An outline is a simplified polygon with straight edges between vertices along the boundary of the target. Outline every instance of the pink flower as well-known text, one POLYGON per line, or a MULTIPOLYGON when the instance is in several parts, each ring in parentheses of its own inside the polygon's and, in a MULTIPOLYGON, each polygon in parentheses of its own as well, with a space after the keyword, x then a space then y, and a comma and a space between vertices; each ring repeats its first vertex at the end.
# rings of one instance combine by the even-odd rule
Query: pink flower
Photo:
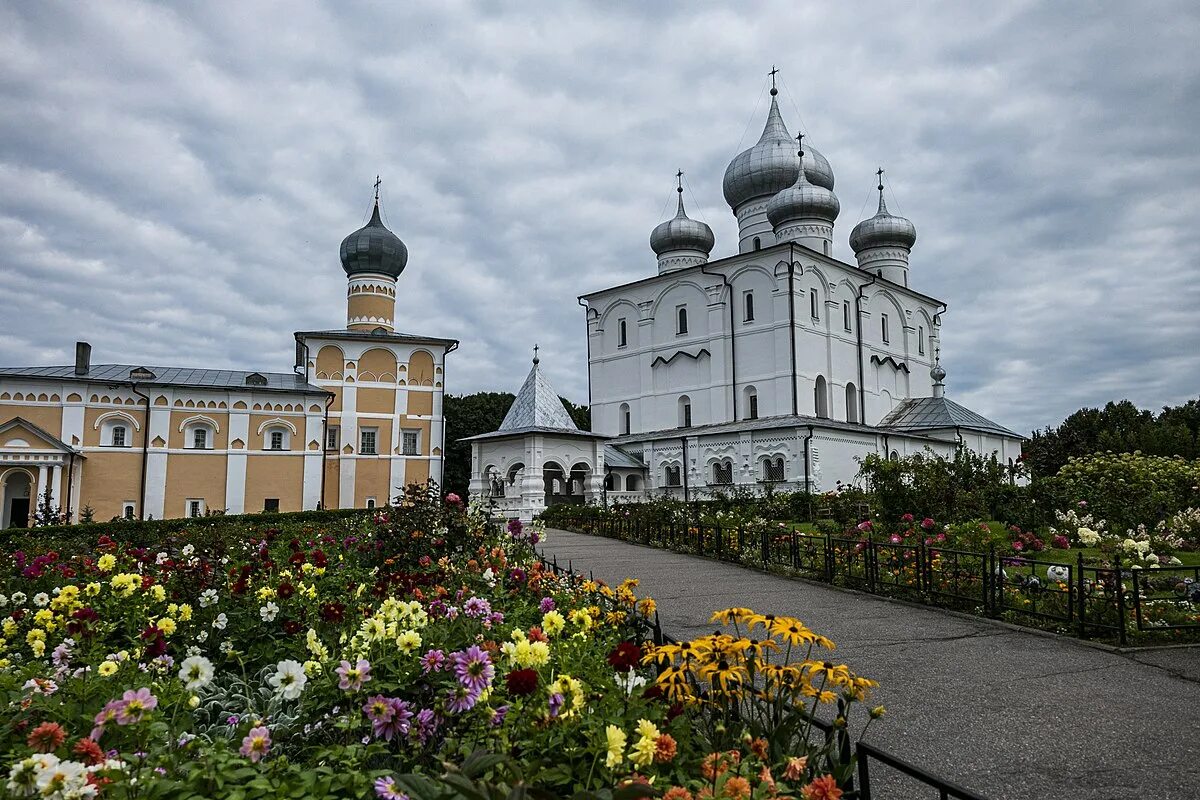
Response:
POLYGON ((446 502, 455 505, 461 505, 461 500, 460 496, 455 493, 449 493, 446 497, 446 502))
POLYGON ((926 517, 921 521, 921 527, 927 530, 931 529, 936 524, 932 518, 926 517))
POLYGON ((1067 537, 1061 534, 1057 534, 1053 537, 1052 544, 1054 548, 1061 549, 1070 549, 1070 543, 1067 537))
POLYGON ((901 522, 906 523, 910 523, 914 521, 914 515, 910 513, 905 513, 900 519, 901 522))
POLYGON ((443 669, 447 661, 445 653, 439 649, 434 649, 427 652, 420 660, 423 672, 426 674, 443 669))
POLYGON ((858 524, 857 529, 858 531, 863 532, 870 531, 872 528, 872 524, 870 520, 866 520, 858 524))
POLYGON ((1014 551, 1020 552, 1024 550, 1024 544, 1019 540, 1012 542, 1012 547, 1014 551))
POLYGON ((155 709, 158 702, 156 697, 150 692, 149 688, 143 687, 136 691, 128 690, 124 693, 116 709, 116 722, 120 725, 136 724, 142 720, 146 712, 155 709))
POLYGON ((408 734, 413 713, 410 709, 410 704, 398 698, 391 698, 378 695, 370 698, 363 707, 364 712, 372 724, 373 733, 376 738, 382 738, 389 741, 398 734, 404 737, 408 734))
POLYGON ((462 686, 475 692, 480 692, 489 686, 494 676, 494 667, 488 654, 476 645, 472 645, 469 649, 451 654, 451 659, 454 664, 454 674, 462 686))
POLYGON ((409 796, 402 792, 396 784, 394 777, 389 776, 378 778, 374 783, 374 790, 377 796, 385 800, 409 800, 409 796))
POLYGON ((889 541, 894 544, 899 544, 903 542, 902 537, 898 534, 891 534, 889 541))
POLYGON ((268 752, 271 745, 270 731, 264 726, 258 726, 250 730, 248 734, 243 740, 239 753, 254 763, 259 762, 268 752))
POLYGON ((356 664, 352 666, 349 661, 342 660, 339 667, 335 670, 339 677, 338 688, 344 691, 357 691, 361 689, 364 683, 371 680, 370 665, 366 659, 359 659, 356 664))

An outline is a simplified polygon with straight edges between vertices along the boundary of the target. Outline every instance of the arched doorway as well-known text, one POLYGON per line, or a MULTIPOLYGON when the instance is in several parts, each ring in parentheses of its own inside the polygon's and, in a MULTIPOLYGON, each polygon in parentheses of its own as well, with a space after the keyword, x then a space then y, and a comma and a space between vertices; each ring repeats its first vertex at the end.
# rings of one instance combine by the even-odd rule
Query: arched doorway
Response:
POLYGON ((10 470, 4 477, 3 486, 3 504, 0 510, 0 529, 11 528, 24 528, 29 526, 32 509, 33 482, 32 477, 28 472, 18 469, 10 470))
POLYGON ((567 501, 568 489, 567 475, 563 467, 554 461, 548 461, 544 463, 542 470, 544 485, 545 503, 547 507, 567 501))
POLYGON ((587 489, 590 466, 585 462, 577 462, 572 466, 569 478, 568 489, 568 494, 581 499, 585 496, 587 489))

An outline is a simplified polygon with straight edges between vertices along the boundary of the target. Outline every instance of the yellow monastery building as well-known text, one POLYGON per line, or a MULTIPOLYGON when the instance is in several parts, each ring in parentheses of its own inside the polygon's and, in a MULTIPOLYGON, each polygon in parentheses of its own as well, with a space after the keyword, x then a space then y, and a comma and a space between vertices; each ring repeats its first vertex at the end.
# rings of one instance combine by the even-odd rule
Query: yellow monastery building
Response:
POLYGON ((238 513, 381 506, 408 484, 442 479, 444 442, 443 385, 445 356, 457 347, 457 340, 395 332, 396 283, 407 262, 407 247, 381 222, 377 198, 370 222, 341 242, 340 258, 348 279, 346 329, 295 332, 296 362, 292 372, 283 373, 92 363, 90 344, 77 342, 74 365, 0 368, 0 528, 32 525, 39 499, 49 487, 50 505, 74 523, 88 506, 96 519, 199 516, 212 512, 238 513))

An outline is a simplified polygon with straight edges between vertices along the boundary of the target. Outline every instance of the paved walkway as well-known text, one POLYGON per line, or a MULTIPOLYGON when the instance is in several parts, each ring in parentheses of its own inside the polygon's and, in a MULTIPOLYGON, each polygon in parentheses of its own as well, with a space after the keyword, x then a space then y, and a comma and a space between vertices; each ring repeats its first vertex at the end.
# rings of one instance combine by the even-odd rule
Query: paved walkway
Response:
MULTIPOLYGON (((1200 649, 1161 651, 1129 657, 1060 638, 1036 635, 977 620, 764 573, 710 560, 588 535, 551 531, 542 553, 612 583, 632 576, 640 579, 639 593, 655 597, 664 631, 680 639, 711 631, 710 611, 733 606, 795 616, 839 644, 835 656, 856 671, 881 682, 876 699, 888 706, 888 717, 871 728, 870 741, 907 760, 992 798, 1200 798, 1200 649)), ((888 797, 935 797, 910 785, 888 797)))

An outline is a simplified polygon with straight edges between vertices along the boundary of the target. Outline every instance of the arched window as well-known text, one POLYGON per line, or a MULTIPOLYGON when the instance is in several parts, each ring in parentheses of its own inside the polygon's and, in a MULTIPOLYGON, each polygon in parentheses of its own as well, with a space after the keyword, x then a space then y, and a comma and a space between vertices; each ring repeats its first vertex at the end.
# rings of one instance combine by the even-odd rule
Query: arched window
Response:
POLYGON ((629 404, 622 403, 619 410, 619 415, 620 431, 622 435, 628 435, 631 431, 631 412, 629 404))
POLYGON ((96 420, 95 427, 100 428, 100 445, 108 447, 132 447, 132 431, 140 429, 138 423, 131 417, 122 412, 108 412, 96 420))
POLYGON ((858 399, 858 394, 855 386, 852 382, 846 384, 845 390, 846 404, 846 416, 847 422, 854 423, 859 422, 858 399))
POLYGON ((785 475, 784 460, 782 456, 764 459, 763 464, 763 478, 764 482, 781 482, 785 480, 785 475))
POLYGON ((758 397, 756 389, 752 386, 747 386, 744 391, 745 400, 744 405, 745 419, 757 419, 759 415, 758 408, 758 397))
POLYGON ((124 447, 128 446, 127 441, 127 428, 123 425, 114 425, 112 429, 112 438, 111 445, 115 447, 124 447))
POLYGON ((664 482, 667 487, 677 487, 681 485, 681 465, 667 465, 664 469, 664 482))
POLYGON ((715 485, 723 485, 732 484, 733 480, 733 470, 731 461, 719 461, 712 464, 712 483, 715 485))
POLYGON ((678 401, 678 426, 684 428, 691 427, 692 423, 692 409, 690 399, 687 395, 682 395, 678 401))
POLYGON ((688 318, 686 306, 682 306, 677 309, 677 335, 683 335, 688 333, 688 318))
POLYGON ((918 326, 918 351, 920 355, 925 355, 925 332, 923 326, 918 326))
POLYGON ((810 311, 812 319, 815 321, 819 321, 819 302, 817 289, 811 289, 809 294, 810 302, 810 311))
POLYGON ((188 449, 213 449, 216 431, 213 425, 205 418, 194 418, 183 423, 184 447, 188 449))
POLYGON ((757 251, 761 249, 761 241, 760 237, 753 237, 753 250, 757 251))
POLYGON ((625 318, 620 318, 618 321, 618 347, 625 347, 627 344, 627 322, 625 318))
POLYGON ((892 450, 890 454, 889 459, 894 462, 898 462, 900 459, 900 457, 897 450, 892 450))
POLYGON ((744 294, 744 322, 752 322, 755 318, 754 299, 754 295, 752 291, 746 291, 744 294))
POLYGON ((881 336, 883 343, 890 343, 889 326, 888 314, 881 314, 881 336))
POLYGON ((852 331, 852 324, 851 305, 849 300, 843 300, 843 316, 844 328, 847 332, 852 331))
POLYGON ((819 375, 816 380, 814 391, 814 409, 815 413, 818 418, 829 418, 828 403, 828 392, 827 383, 824 377, 819 375))
POLYGON ((616 478, 611 472, 606 475, 604 486, 606 491, 614 491, 616 484, 616 478))
POLYGON ((632 474, 625 477, 625 491, 632 492, 640 491, 641 487, 641 484, 639 476, 632 474))

